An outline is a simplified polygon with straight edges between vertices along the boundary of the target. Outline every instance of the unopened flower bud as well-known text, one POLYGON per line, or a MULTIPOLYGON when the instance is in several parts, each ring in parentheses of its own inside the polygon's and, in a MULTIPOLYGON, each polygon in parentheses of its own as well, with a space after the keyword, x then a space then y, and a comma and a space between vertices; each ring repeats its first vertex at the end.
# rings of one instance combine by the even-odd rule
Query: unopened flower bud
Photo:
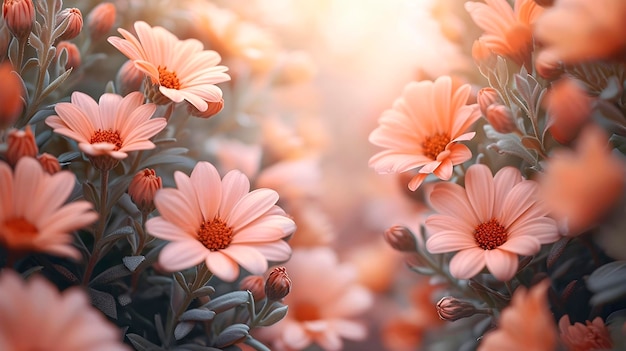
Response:
POLYGON ((78 47, 74 44, 68 41, 62 41, 57 44, 57 52, 56 50, 57 59, 60 57, 62 50, 66 50, 67 60, 64 66, 66 70, 72 68, 77 69, 81 64, 81 55, 78 47))
POLYGON ((517 130, 517 127, 514 118, 510 109, 504 105, 498 104, 491 104, 487 109, 486 114, 486 118, 489 122, 496 132, 504 134, 511 133, 517 130))
POLYGON ((448 296, 442 298, 436 305, 437 312, 439 316, 442 320, 451 321, 455 321, 463 318, 470 317, 474 315, 479 312, 473 304, 469 302, 457 299, 453 297, 448 296))
POLYGON ((34 5, 32 0, 4 0, 3 7, 3 17, 7 26, 13 35, 17 38, 23 40, 27 39, 31 32, 35 18, 35 12, 34 5))
POLYGON ((82 30, 83 24, 83 19, 81 11, 77 8, 66 8, 59 13, 57 17, 57 24, 60 25, 65 21, 68 21, 67 26, 64 32, 58 37, 58 41, 66 40, 70 40, 78 36, 82 30))
POLYGON ((92 9, 87 18, 87 27, 89 31, 90 38, 95 41, 106 35, 113 27, 116 19, 116 9, 114 3, 106 2, 98 5, 92 9))
POLYGON ((386 241, 393 249, 404 252, 415 252, 417 248, 417 242, 414 234, 409 228, 402 226, 397 225, 389 228, 384 232, 384 237, 386 241))
POLYGON ((8 61, 0 64, 0 86, 0 130, 2 130, 12 126, 21 113, 24 107, 24 103, 22 99, 23 86, 21 80, 17 74, 13 69, 12 65, 8 61))
POLYGON ((564 71, 563 63, 559 59, 559 58, 549 52, 541 52, 537 57, 535 61, 535 68, 538 74, 542 77, 546 79, 553 80, 561 76, 564 71))
POLYGON ((247 290, 251 292, 253 296, 255 301, 259 301, 265 299, 266 296, 265 291, 265 281, 263 277, 255 275, 250 275, 241 280, 239 284, 239 289, 243 291, 247 290))
POLYGON ((60 163, 56 157, 48 153, 43 153, 39 155, 38 154, 37 159, 41 165, 44 170, 45 171, 50 174, 54 174, 60 171, 61 169, 60 163))
POLYGON ((587 91, 582 83, 575 79, 566 77, 560 79, 552 84, 543 100, 548 114, 548 129, 555 140, 563 144, 567 144, 573 141, 578 135, 581 130, 591 118, 592 113, 592 97, 588 95, 587 91))
POLYGON ((479 90, 477 94, 477 102, 480 108, 480 110, 483 116, 487 116, 487 109, 490 105, 495 104, 501 104, 502 102, 501 98, 496 90, 490 87, 486 87, 479 90))
POLYGON ((286 271, 285 267, 279 266, 281 267, 275 267, 271 272, 266 282, 265 287, 265 294, 269 301, 276 301, 280 300, 289 294, 291 287, 292 283, 286 271))
POLYGON ((38 153, 38 148, 33 134, 30 125, 27 125, 23 131, 15 129, 8 134, 7 145, 6 158, 9 164, 14 167, 19 159, 23 157, 36 157, 38 153))
POLYGON ((116 86, 122 96, 126 95, 131 92, 139 91, 145 78, 145 74, 134 66, 134 61, 128 60, 121 66, 117 73, 116 78, 116 86))
POLYGON ((129 185, 128 192, 132 200, 142 212, 152 212, 154 209, 154 197, 157 191, 162 188, 162 182, 161 177, 157 176, 155 170, 146 168, 140 171, 134 176, 129 185))
POLYGON ((188 113, 193 116, 200 118, 207 119, 219 113, 223 109, 224 105, 224 100, 222 99, 216 102, 212 102, 208 101, 208 108, 204 111, 200 111, 192 105, 188 103, 188 113))

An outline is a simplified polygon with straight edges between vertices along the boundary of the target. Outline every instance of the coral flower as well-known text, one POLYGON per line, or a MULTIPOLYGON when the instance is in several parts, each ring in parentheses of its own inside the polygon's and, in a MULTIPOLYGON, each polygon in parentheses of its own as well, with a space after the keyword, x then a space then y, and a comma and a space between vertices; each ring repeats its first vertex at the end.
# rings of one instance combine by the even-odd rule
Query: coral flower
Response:
POLYGON ((83 351, 108 350, 114 351, 131 349, 121 342, 122 338, 120 331, 103 316, 99 311, 92 307, 87 295, 77 287, 70 288, 60 293, 57 288, 41 276, 35 276, 24 282, 20 276, 11 270, 5 270, 0 273, 0 290, 3 296, 0 300, 0 350, 48 350, 83 351))
POLYGON ((426 226, 430 234, 425 247, 432 253, 441 253, 459 251, 450 261, 450 273, 460 279, 468 279, 479 273, 485 265, 496 278, 502 281, 507 281, 515 275, 518 267, 518 255, 533 255, 539 251, 541 244, 552 243, 559 239, 556 223, 553 219, 546 217, 547 211, 538 201, 537 194, 539 186, 537 182, 530 180, 522 180, 520 171, 512 167, 504 167, 494 177, 488 166, 476 164, 468 168, 465 180, 465 188, 453 183, 442 183, 436 184, 430 195, 431 206, 439 213, 429 216, 426 220, 426 226))
POLYGON ((457 142, 473 139, 475 132, 464 133, 481 115, 477 104, 466 105, 471 89, 467 83, 453 91, 451 77, 443 76, 434 81, 411 82, 405 87, 402 96, 395 101, 391 109, 385 110, 379 120, 379 126, 369 136, 369 142, 388 149, 374 155, 369 161, 369 166, 374 168, 378 173, 400 173, 419 168, 418 174, 413 177, 409 183, 409 189, 416 190, 431 172, 444 181, 452 176, 453 166, 464 162, 471 158, 471 152, 468 147, 457 142))
POLYGON ((73 240, 71 233, 92 223, 99 217, 93 210, 91 203, 84 201, 78 201, 68 204, 64 204, 75 186, 75 178, 73 174, 67 171, 61 171, 51 175, 45 172, 40 164, 35 158, 25 157, 19 160, 13 173, 7 164, 0 161, 0 244, 13 253, 28 252, 41 252, 78 259, 82 256, 71 244, 73 240))
POLYGON ((567 347, 569 351, 581 351, 604 350, 608 350, 612 348, 613 344, 609 330, 600 317, 596 317, 592 322, 588 321, 584 324, 578 322, 571 325, 570 320, 568 315, 564 315, 559 321, 560 336, 562 341, 567 347))
POLYGON ((234 281, 239 275, 238 264, 253 274, 263 274, 268 268, 268 261, 285 261, 290 257, 291 249, 283 239, 295 231, 295 224, 276 203, 279 196, 274 190, 263 188, 249 192, 250 186, 248 178, 240 172, 235 170, 228 173, 221 179, 215 167, 207 162, 199 162, 192 172, 190 177, 179 171, 174 174, 177 189, 165 188, 157 191, 154 201, 155 205, 161 216, 152 218, 146 222, 146 229, 151 235, 171 242, 160 252, 159 263, 168 271, 177 271, 192 267, 204 262, 211 272, 223 281, 234 281))
POLYGON ((549 280, 544 280, 528 290, 522 286, 515 290, 511 303, 502 313, 496 330, 486 334, 479 346, 478 351, 525 351, 529 350, 538 351, 555 351, 557 344, 557 334, 552 315, 547 302, 547 290, 549 286, 549 280))
POLYGON ((212 50, 204 50, 201 42, 195 39, 180 40, 173 34, 161 27, 151 27, 143 21, 136 21, 134 27, 138 37, 136 37, 124 29, 117 29, 124 38, 114 37, 109 37, 108 41, 130 59, 134 62, 135 66, 149 77, 152 83, 158 86, 158 91, 169 100, 178 103, 186 100, 202 113, 208 109, 208 102, 219 102, 222 98, 222 91, 215 84, 230 80, 226 66, 215 66, 220 62, 221 58, 217 52, 212 50))
POLYGON ((156 109, 155 104, 143 104, 144 95, 138 92, 134 92, 123 97, 116 94, 106 93, 101 96, 98 103, 89 96, 80 92, 74 92, 71 97, 71 103, 56 103, 55 110, 58 115, 52 115, 46 119, 46 124, 54 129, 54 132, 60 134, 77 141, 80 150, 91 157, 107 156, 116 160, 124 159, 128 156, 128 152, 133 151, 151 149, 156 146, 149 140, 168 124, 164 118, 151 118, 156 109))
POLYGON ((465 3, 465 7, 471 16, 473 20, 484 32, 481 38, 488 48, 499 55, 506 56, 510 58, 520 65, 530 62, 530 56, 533 44, 532 29, 532 25, 538 17, 543 12, 543 8, 537 5, 534 0, 515 0, 514 9, 509 5, 506 0, 485 0, 485 3, 473 2, 469 2, 465 3))
POLYGON ((271 350, 302 350, 315 344, 325 351, 341 351, 343 344, 342 338, 361 341, 366 335, 366 327, 353 319, 372 305, 372 295, 368 290, 356 283, 357 273, 350 264, 339 264, 336 254, 328 247, 319 247, 312 249, 304 249, 294 250, 293 256, 285 265, 293 283, 291 291, 283 300, 289 307, 289 312, 284 319, 272 326, 259 330, 259 339, 271 341, 271 350))

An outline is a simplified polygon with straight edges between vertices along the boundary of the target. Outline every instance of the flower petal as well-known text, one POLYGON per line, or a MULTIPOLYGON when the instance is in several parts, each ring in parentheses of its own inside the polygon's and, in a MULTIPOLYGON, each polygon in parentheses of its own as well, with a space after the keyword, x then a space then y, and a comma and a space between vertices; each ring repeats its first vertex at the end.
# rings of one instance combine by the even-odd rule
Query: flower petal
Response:
POLYGON ((171 242, 163 248, 159 255, 159 264, 166 270, 172 272, 180 271, 197 265, 203 261, 209 252, 198 240, 184 240, 180 241, 171 242))
POLYGON ((451 260, 449 267, 451 275, 459 279, 470 279, 479 273, 485 267, 485 250, 476 248, 459 251, 451 260))
POLYGON ((508 281, 514 277, 518 267, 518 256, 515 254, 504 250, 495 249, 491 250, 484 250, 484 256, 485 262, 488 269, 493 275, 497 279, 501 281, 508 281))

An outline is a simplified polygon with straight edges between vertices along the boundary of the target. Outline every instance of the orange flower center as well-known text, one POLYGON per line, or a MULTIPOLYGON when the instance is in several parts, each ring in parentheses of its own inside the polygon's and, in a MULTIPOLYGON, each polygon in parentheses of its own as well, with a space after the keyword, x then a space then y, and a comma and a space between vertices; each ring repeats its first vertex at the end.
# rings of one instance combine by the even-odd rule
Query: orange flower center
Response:
POLYGON ((486 222, 479 224, 475 229, 474 236, 475 240, 479 247, 485 250, 491 250, 496 248, 503 244, 507 241, 508 234, 504 226, 501 225, 497 220, 492 218, 492 219, 486 222))
POLYGON ((167 67, 163 67, 159 66, 158 68, 159 78, 159 84, 167 88, 174 89, 180 89, 180 83, 178 78, 175 72, 167 70, 167 67))
POLYGON ((37 236, 39 232, 36 226, 35 226, 27 220, 21 217, 17 218, 11 218, 6 220, 0 224, 0 239, 6 244, 8 248, 19 249, 25 249, 32 246, 32 240, 37 236))
POLYGON ((305 321, 320 320, 320 315, 319 310, 317 306, 309 302, 301 302, 290 306, 295 319, 299 321, 305 321))
POLYGON ((198 239, 208 250, 215 251, 225 249, 230 245, 233 235, 233 229, 218 217, 217 217, 211 221, 206 221, 202 223, 198 232, 198 239))
POLYGON ((118 151, 122 146, 122 141, 119 132, 110 130, 103 130, 99 129, 95 131, 90 140, 90 144, 99 143, 109 143, 115 145, 114 151, 118 151))
POLYGON ((439 134, 439 133, 429 137, 426 137, 422 144, 423 152, 424 155, 436 161, 438 155, 443 151, 444 151, 446 147, 450 141, 450 137, 444 134, 439 134))

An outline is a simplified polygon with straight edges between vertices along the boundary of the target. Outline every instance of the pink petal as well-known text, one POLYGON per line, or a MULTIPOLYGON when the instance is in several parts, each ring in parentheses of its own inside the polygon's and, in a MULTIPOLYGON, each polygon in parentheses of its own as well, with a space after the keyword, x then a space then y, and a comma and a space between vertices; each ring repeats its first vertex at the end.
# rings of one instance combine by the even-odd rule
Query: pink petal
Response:
POLYGON ((458 218, 446 215, 435 214, 428 217, 425 222, 427 228, 429 233, 436 233, 442 231, 457 231, 461 233, 465 233, 469 236, 473 236, 474 230, 475 232, 475 227, 466 222, 457 220, 458 218))
POLYGON ((282 334, 282 338, 285 344, 291 348, 291 349, 300 350, 304 349, 312 343, 311 335, 308 334, 304 329, 301 324, 293 322, 285 323, 284 329, 282 334))
POLYGON ((196 200, 199 204, 202 215, 205 220, 212 220, 219 214, 218 210, 220 206, 222 195, 222 185, 220 176, 217 170, 211 163, 202 161, 197 163, 192 172, 190 178, 194 186, 196 193, 196 200))
POLYGON ((252 274, 263 274, 268 268, 268 264, 266 258, 257 250, 250 246, 244 245, 231 244, 225 249, 220 251, 224 254, 228 256, 235 261, 252 274))
POLYGON ((451 158, 445 158, 441 163, 433 172, 436 176, 442 180, 449 180, 451 177, 453 173, 453 165, 450 159, 451 158))
POLYGON ((499 212, 499 210, 503 207, 505 199, 513 187, 518 183, 522 181, 521 174, 519 170, 513 167, 504 167, 497 172, 494 177, 494 214, 499 212))
POLYGON ((0 222, 10 216, 13 210, 13 173, 10 167, 5 162, 0 162, 0 194, 2 194, 0 197, 0 222))
POLYGON ((259 243, 248 244, 246 245, 253 248, 258 251, 265 257, 267 261, 278 262, 283 262, 287 261, 291 257, 292 249, 286 241, 282 240, 279 240, 274 242, 261 244, 259 243))
POLYGON ((485 250, 477 248, 473 248, 460 251, 451 259, 449 267, 451 275, 459 279, 470 279, 479 273, 485 267, 485 250))
POLYGON ((518 218, 536 202, 535 192, 537 189, 537 184, 533 181, 522 181, 514 186, 506 197, 500 211, 500 215, 496 216, 500 219, 500 224, 507 228, 513 224, 518 218))
POLYGON ((235 206, 250 190, 250 182, 246 176, 241 172, 237 170, 232 170, 226 174, 222 180, 222 186, 224 190, 222 194, 222 200, 220 204, 219 213, 224 214, 228 214, 232 212, 235 206))
POLYGON ((210 271, 217 277, 223 281, 228 282, 232 282, 238 278, 239 274, 239 267, 235 261, 228 256, 224 254, 220 251, 210 251, 206 257, 206 264, 210 271))
POLYGON ((163 248, 159 255, 159 263, 166 271, 173 272, 179 271, 196 266, 206 258, 209 251, 197 240, 172 241, 163 248))
POLYGON ((179 190, 170 188, 163 188, 156 192, 154 200, 155 205, 162 217, 167 221, 171 222, 176 226, 189 233, 196 233, 202 221, 198 213, 197 207, 189 203, 189 202, 179 190))
POLYGON ((340 318, 346 318, 358 315, 371 307, 374 302, 374 299, 372 293, 364 287, 356 285, 348 286, 341 291, 341 295, 336 297, 325 306, 322 307, 328 311, 328 314, 340 318))
POLYGON ((509 232, 509 238, 530 236, 538 240, 542 244, 546 244, 554 242, 560 239, 557 225, 554 219, 547 217, 539 217, 517 222, 507 229, 509 232))
POLYGON ((450 153, 449 159, 453 165, 457 165, 462 163, 472 158, 472 153, 468 147, 462 144, 455 143, 450 145, 448 149, 450 153))
POLYGON ((427 241, 425 246, 429 252, 434 254, 450 252, 474 248, 478 247, 473 236, 472 236, 462 232, 448 231, 444 231, 433 234, 427 241))
POLYGON ((528 256, 536 254, 540 249, 541 245, 539 241, 535 238, 531 236, 525 235, 508 238, 506 242, 498 247, 498 249, 507 251, 515 254, 520 255, 528 256))
POLYGON ((474 227, 482 222, 477 217, 467 197, 465 189, 458 185, 453 183, 437 183, 434 187, 430 195, 430 205, 439 213, 454 217, 469 224, 470 226, 474 227))
POLYGON ((489 221, 493 216, 492 212, 494 205, 494 188, 492 172, 487 166, 480 164, 474 164, 467 171, 465 179, 465 186, 468 199, 481 222, 489 221))
POLYGON ((413 177, 410 181, 408 185, 408 188, 412 191, 414 191, 421 185, 428 175, 427 174, 419 173, 413 177))
POLYGON ((332 321, 332 326, 337 332, 341 337, 351 340, 360 340, 364 339, 367 335, 367 328, 363 324, 349 320, 345 319, 337 319, 332 321))
POLYGON ((518 267, 518 256, 515 254, 504 250, 495 249, 491 250, 484 250, 484 256, 485 262, 488 269, 493 275, 497 279, 501 281, 508 281, 514 277, 518 267))
POLYGON ((160 239, 168 241, 178 241, 183 240, 192 239, 196 240, 197 236, 184 230, 180 228, 174 224, 166 220, 162 217, 158 216, 159 217, 153 217, 147 220, 145 226, 148 233, 153 236, 160 239))
POLYGON ((343 347, 343 341, 339 336, 336 331, 329 328, 327 328, 324 332, 318 333, 315 338, 316 343, 324 350, 333 351, 340 351, 343 347))
POLYGON ((295 222, 289 218, 283 215, 268 215, 266 214, 248 225, 237 232, 233 238, 233 243, 253 243, 266 242, 278 240, 292 233, 296 228, 295 222))
POLYGON ((227 221, 232 225, 233 230, 237 231, 270 210, 278 200, 278 195, 274 190, 268 189, 257 189, 245 195, 235 206, 227 221))

